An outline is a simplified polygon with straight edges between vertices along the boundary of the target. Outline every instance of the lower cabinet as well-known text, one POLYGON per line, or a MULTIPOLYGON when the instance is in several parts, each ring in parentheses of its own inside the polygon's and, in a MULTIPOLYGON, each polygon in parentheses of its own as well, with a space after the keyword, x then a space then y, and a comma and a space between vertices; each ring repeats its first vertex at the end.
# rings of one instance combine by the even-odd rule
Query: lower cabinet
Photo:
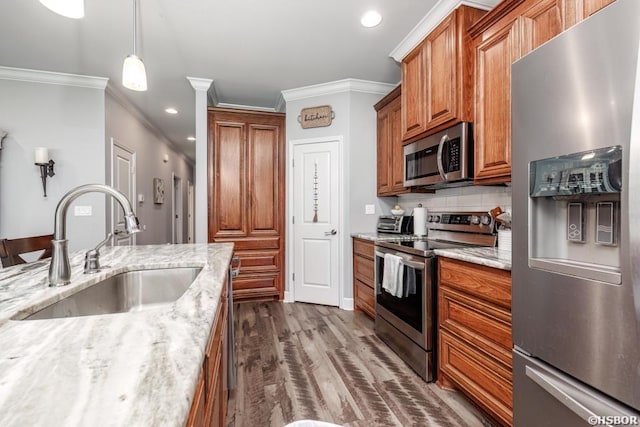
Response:
POLYGON ((439 366, 438 383, 441 387, 459 389, 501 425, 513 426, 512 399, 512 370, 511 285, 511 272, 465 262, 439 257, 438 319, 439 366))
POLYGON ((228 312, 226 285, 220 299, 219 308, 211 332, 207 346, 201 374, 197 384, 192 405, 187 423, 187 427, 221 427, 225 426, 228 396, 228 391, 226 387, 226 382, 228 358, 228 312))
POLYGON ((375 293, 374 270, 374 242, 357 238, 353 238, 353 265, 354 301, 355 311, 359 311, 363 312, 372 318, 375 318, 375 293))

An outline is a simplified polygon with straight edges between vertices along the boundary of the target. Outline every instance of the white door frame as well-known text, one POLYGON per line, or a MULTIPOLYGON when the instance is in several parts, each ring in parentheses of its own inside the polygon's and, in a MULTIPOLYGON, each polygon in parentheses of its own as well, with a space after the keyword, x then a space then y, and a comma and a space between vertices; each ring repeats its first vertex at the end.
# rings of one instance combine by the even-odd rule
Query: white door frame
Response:
POLYGON ((348 302, 345 303, 344 292, 344 279, 343 275, 344 271, 345 237, 345 212, 346 204, 344 186, 344 144, 342 135, 314 138, 290 140, 287 149, 287 173, 286 210, 287 214, 286 229, 286 247, 285 254, 288 261, 285 268, 286 278, 285 282, 287 291, 285 291, 284 302, 295 302, 295 287, 292 279, 293 271, 295 264, 295 237, 293 221, 294 203, 294 174, 292 171, 295 146, 316 143, 339 142, 339 160, 338 164, 339 176, 339 213, 338 228, 339 246, 338 255, 339 261, 338 265, 339 271, 338 289, 339 293, 339 307, 342 309, 348 309, 353 306, 348 302))
MULTIPOLYGON (((115 146, 117 146, 121 149, 128 152, 132 155, 133 171, 132 185, 133 190, 132 199, 130 201, 133 207, 136 208, 137 202, 137 153, 133 150, 113 137, 110 137, 110 153, 111 175, 110 184, 112 188, 115 188, 115 169, 114 158, 115 146)), ((116 207, 114 198, 110 198, 110 217, 108 223, 108 228, 107 233, 112 232, 115 226, 114 222, 115 218, 115 209, 116 207)), ((133 233, 131 236, 133 246, 135 246, 137 239, 137 233, 133 233)), ((114 246, 115 236, 112 236, 110 244, 114 246)), ((137 216, 137 208, 135 212, 137 216)))
POLYGON ((179 217, 181 225, 180 232, 180 236, 181 240, 184 240, 184 208, 183 199, 182 182, 182 178, 178 176, 175 172, 172 172, 171 188, 172 193, 171 206, 172 206, 171 211, 172 236, 171 240, 173 244, 182 243, 184 242, 176 242, 176 204, 179 204, 180 212, 180 216, 179 217), (180 184, 178 193, 176 193, 176 180, 179 180, 180 184))
POLYGON ((194 233, 195 229, 195 202, 195 188, 193 183, 189 178, 187 181, 187 197, 188 201, 187 206, 187 218, 188 224, 187 243, 195 243, 195 237, 194 233))

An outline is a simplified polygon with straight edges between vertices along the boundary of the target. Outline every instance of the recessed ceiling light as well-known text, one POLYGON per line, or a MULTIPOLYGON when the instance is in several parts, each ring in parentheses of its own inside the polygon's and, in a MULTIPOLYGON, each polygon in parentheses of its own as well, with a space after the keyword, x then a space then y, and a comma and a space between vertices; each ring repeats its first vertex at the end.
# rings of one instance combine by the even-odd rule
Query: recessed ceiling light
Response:
POLYGON ((374 27, 380 24, 382 20, 382 16, 376 11, 372 10, 367 12, 362 16, 361 21, 361 25, 368 28, 374 27))
POLYGON ((165 111, 166 113, 171 114, 173 115, 178 114, 178 110, 172 107, 168 107, 170 108, 166 108, 165 111))
POLYGON ((186 138, 188 139, 186 140, 191 141, 196 141, 196 138, 192 136, 190 136, 186 138))

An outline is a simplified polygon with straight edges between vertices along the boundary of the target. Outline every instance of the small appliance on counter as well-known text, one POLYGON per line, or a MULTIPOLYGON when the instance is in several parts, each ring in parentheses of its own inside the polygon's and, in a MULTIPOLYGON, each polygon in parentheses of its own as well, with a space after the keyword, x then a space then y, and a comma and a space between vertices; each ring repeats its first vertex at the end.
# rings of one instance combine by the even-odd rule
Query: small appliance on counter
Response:
POLYGON ((414 229, 413 224, 414 224, 414 220, 413 216, 412 216, 381 215, 378 220, 377 229, 376 227, 378 233, 405 234, 413 234, 414 229))

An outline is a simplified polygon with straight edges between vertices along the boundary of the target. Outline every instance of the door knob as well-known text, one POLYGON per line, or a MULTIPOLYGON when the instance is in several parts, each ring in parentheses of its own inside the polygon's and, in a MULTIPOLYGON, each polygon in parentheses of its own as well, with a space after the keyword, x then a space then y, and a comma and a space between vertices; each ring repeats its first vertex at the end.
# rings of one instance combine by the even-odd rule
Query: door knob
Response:
POLYGON ((337 230, 335 229, 331 229, 333 230, 324 233, 325 237, 326 236, 336 235, 337 234, 337 230))

